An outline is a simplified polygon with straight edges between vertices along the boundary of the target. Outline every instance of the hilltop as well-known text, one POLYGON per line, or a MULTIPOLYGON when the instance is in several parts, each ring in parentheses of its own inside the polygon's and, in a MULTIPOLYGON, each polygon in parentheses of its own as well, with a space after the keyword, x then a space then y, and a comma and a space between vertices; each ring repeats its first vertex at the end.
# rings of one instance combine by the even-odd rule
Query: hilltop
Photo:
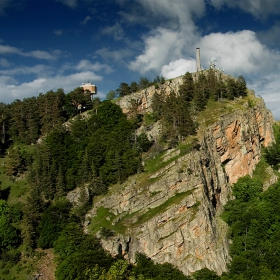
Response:
POLYGON ((8 152, 1 160, 1 196, 3 208, 5 242, 1 246, 1 269, 4 280, 11 276, 18 279, 36 274, 37 279, 44 279, 47 267, 44 263, 50 258, 50 272, 56 271, 56 279, 87 279, 96 275, 97 279, 112 277, 118 267, 123 267, 123 279, 158 279, 143 268, 147 264, 163 279, 163 275, 174 275, 167 279, 189 279, 189 275, 206 268, 220 275, 227 271, 232 258, 230 248, 227 219, 220 217, 230 200, 239 196, 233 190, 243 176, 261 177, 261 187, 265 190, 279 179, 277 174, 263 158, 263 149, 275 143, 272 114, 265 107, 264 101, 247 88, 243 77, 234 78, 214 69, 197 73, 189 73, 177 78, 165 81, 161 80, 146 88, 125 94, 111 101, 90 100, 88 95, 79 89, 65 95, 61 90, 25 100, 2 106, 2 150, 8 152), (81 101, 88 106, 85 112, 79 112, 76 108, 81 101), (12 233, 15 241, 10 240, 6 232, 12 233), (52 260, 55 252, 56 262, 52 260))

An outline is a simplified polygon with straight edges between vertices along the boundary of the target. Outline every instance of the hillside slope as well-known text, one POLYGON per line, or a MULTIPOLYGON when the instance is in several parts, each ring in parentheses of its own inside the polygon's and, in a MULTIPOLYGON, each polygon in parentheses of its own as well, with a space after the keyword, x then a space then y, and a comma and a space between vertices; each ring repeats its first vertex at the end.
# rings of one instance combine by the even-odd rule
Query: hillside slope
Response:
MULTIPOLYGON (((136 252, 142 252, 157 262, 161 263, 168 262, 173 264, 188 275, 197 270, 206 267, 220 274, 227 269, 227 264, 230 259, 226 225, 219 217, 223 207, 231 196, 231 185, 244 175, 252 173, 260 159, 261 147, 266 146, 274 141, 272 126, 274 121, 270 112, 265 107, 263 100, 252 95, 246 98, 242 98, 231 101, 216 103, 215 108, 208 107, 205 112, 197 117, 200 124, 198 132, 199 144, 191 137, 187 139, 185 143, 174 149, 165 150, 153 158, 146 160, 145 165, 146 172, 132 177, 123 184, 112 187, 106 196, 95 198, 93 207, 87 215, 85 224, 85 228, 87 232, 96 234, 101 237, 103 247, 114 255, 121 254, 133 263, 136 252), (112 230, 111 236, 103 237, 100 231, 102 227, 112 230)), ((138 110, 142 114, 151 111, 150 105, 155 87, 150 88, 126 97, 118 101, 124 112, 128 113, 131 99, 137 100, 138 110)), ((178 90, 181 81, 181 76, 163 85, 165 93, 178 90)), ((149 136, 154 137, 155 133, 149 136)))

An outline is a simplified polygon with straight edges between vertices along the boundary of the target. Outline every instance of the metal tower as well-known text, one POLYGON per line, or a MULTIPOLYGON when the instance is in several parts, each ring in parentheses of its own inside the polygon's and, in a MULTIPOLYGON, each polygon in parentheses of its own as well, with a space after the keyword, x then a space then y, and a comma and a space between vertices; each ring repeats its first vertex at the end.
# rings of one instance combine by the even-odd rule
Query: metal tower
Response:
POLYGON ((200 48, 196 48, 196 64, 197 72, 201 71, 201 67, 200 56, 200 48))

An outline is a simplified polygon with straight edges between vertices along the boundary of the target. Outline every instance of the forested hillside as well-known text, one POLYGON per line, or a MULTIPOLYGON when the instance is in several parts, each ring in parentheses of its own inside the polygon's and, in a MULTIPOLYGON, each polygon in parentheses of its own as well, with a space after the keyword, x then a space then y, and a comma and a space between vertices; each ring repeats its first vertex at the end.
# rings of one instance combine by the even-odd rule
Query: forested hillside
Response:
MULTIPOLYGON (((0 179, 1 183, 0 190, 0 279, 48 279, 41 274, 42 261, 46 253, 55 254, 55 262, 51 264, 55 273, 55 277, 60 280, 73 279, 128 279, 132 280, 169 279, 280 279, 279 263, 280 259, 280 209, 278 205, 280 185, 276 184, 263 191, 265 168, 272 165, 278 177, 278 168, 280 161, 280 138, 279 127, 275 125, 276 143, 264 150, 263 156, 255 171, 253 178, 249 176, 239 179, 233 187, 233 195, 235 199, 228 202, 221 217, 230 225, 229 237, 232 241, 230 249, 232 260, 228 267, 229 272, 219 276, 206 269, 195 272, 192 276, 187 276, 169 263, 157 264, 142 254, 136 255, 136 264, 132 265, 120 254, 113 257, 103 249, 98 238, 92 234, 85 234, 83 228, 86 214, 92 206, 96 197, 105 196, 113 185, 124 183, 131 175, 150 172, 147 163, 151 163, 162 151, 184 145, 184 155, 191 150, 200 148, 197 132, 201 125, 199 121, 208 107, 218 108, 230 101, 230 112, 245 102, 250 107, 254 106, 254 96, 249 96, 244 78, 222 77, 221 73, 212 69, 195 76, 186 72, 178 94, 163 95, 153 94, 152 114, 140 115, 135 104, 131 103, 133 114, 126 116, 113 100, 152 85, 156 88, 165 80, 158 77, 152 83, 143 78, 139 83, 121 83, 120 88, 108 95, 104 102, 97 98, 92 99, 90 93, 78 88, 67 94, 60 89, 9 104, 1 104, 0 110, 1 140, 0 179), (157 122, 161 127, 159 142, 143 133, 137 133, 138 127, 146 127, 157 122), (78 189, 80 194, 78 202, 69 201, 68 193, 78 189), (193 138, 190 146, 186 141, 187 137, 193 138)), ((105 239, 116 233, 112 230, 103 226, 98 233, 105 239)))

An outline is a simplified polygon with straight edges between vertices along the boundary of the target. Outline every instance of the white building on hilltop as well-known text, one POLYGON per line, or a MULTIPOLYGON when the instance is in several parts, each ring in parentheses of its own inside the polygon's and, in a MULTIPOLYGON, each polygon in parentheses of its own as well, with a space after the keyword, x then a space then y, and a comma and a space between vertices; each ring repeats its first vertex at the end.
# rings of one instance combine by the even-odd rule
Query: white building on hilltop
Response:
POLYGON ((93 94, 97 94, 97 87, 93 84, 89 82, 87 83, 82 83, 82 85, 80 87, 84 89, 84 91, 87 90, 93 95, 93 94))

